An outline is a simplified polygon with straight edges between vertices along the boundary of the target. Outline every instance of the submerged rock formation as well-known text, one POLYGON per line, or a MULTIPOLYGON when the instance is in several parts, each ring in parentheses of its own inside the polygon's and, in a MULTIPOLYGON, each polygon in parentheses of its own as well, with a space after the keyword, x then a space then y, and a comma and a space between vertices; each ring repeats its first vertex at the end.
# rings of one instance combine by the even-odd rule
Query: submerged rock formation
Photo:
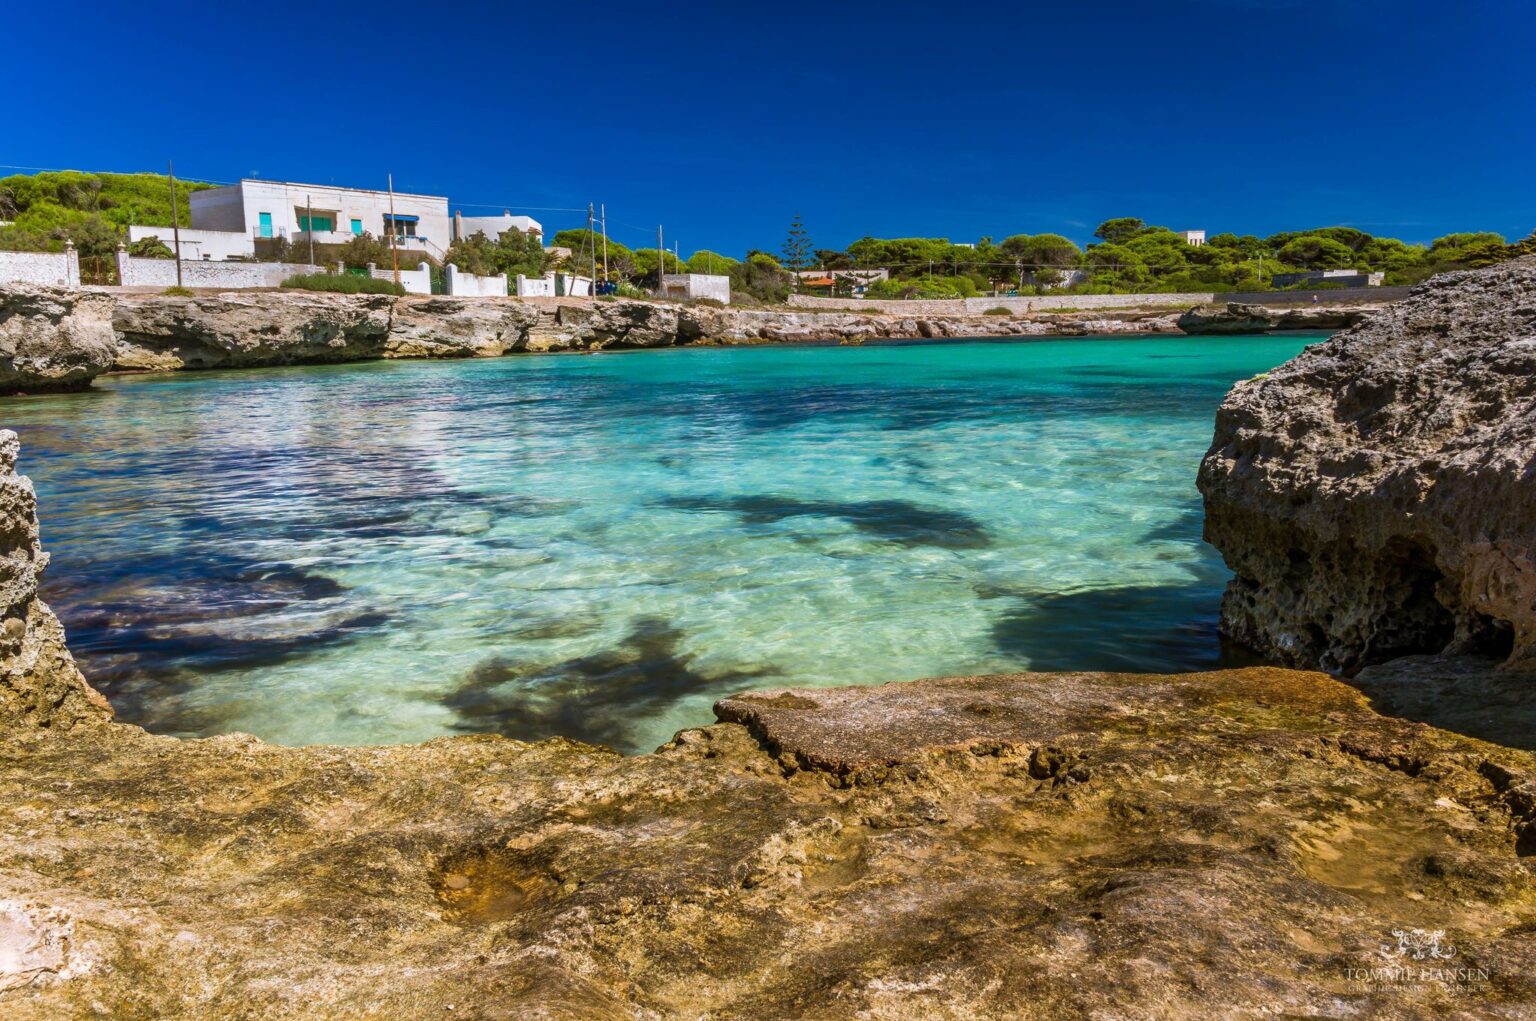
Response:
POLYGON ((1484 653, 1522 670, 1536 670, 1536 257, 1493 268, 1438 277, 1357 327, 1313 347, 1274 371, 1236 386, 1218 412, 1214 443, 1200 470, 1208 540, 1220 550, 1235 574, 1222 603, 1222 626, 1229 635, 1285 663, 1348 670, 1408 653, 1484 653))
POLYGON ((63 391, 85 389, 98 374, 111 368, 115 354, 115 341, 111 321, 113 299, 109 296, 48 287, 0 285, 0 393, 63 391))
POLYGON ((9 1021, 73 1018, 451 1018, 684 1019, 1338 1016, 1393 1018, 1521 1016, 1536 999, 1536 756, 1375 714, 1356 691, 1325 676, 1271 668, 1176 676, 1048 674, 953 678, 867 688, 751 692, 719 703, 716 725, 682 732, 654 755, 630 757, 560 739, 534 743, 473 736, 384 748, 275 747, 243 735, 182 741, 111 722, 71 664, 34 584, 43 564, 30 485, 14 474, 15 437, 0 433, 7 647, 0 702, 0 1013, 9 1021), (1462 972, 1400 984, 1367 977, 1430 945, 1462 972))
POLYGON ((1198 306, 1180 315, 1176 321, 1177 328, 1188 335, 1223 335, 1248 334, 1273 330, 1336 330, 1358 325, 1383 306, 1378 303, 1362 303, 1350 305, 1329 305, 1269 306, 1247 303, 1230 302, 1223 305, 1198 306))

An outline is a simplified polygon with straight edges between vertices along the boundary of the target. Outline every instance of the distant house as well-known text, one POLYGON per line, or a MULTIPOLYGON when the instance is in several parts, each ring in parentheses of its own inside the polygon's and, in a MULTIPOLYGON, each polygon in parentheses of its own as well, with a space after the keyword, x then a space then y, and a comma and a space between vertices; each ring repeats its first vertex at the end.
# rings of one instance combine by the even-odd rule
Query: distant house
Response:
POLYGON ((1204 245, 1206 240, 1206 231, 1202 229, 1198 230, 1190 230, 1174 231, 1183 238, 1188 245, 1198 247, 1204 245))
POLYGON ((542 237, 544 232, 541 223, 527 216, 511 214, 508 209, 499 216, 466 217, 458 210, 453 214, 452 239, 457 240, 470 237, 477 233, 483 233, 493 241, 509 230, 515 230, 523 234, 531 234, 542 237))
POLYGON ((889 279, 889 270, 884 268, 870 269, 845 269, 824 269, 804 270, 795 272, 801 287, 807 289, 824 289, 831 293, 839 279, 848 279, 852 284, 852 296, 862 298, 870 284, 889 279))
MULTIPOLYGON (((441 258, 452 239, 447 197, 383 191, 243 178, 238 184, 190 192, 191 229, 242 234, 254 241, 259 255, 263 243, 283 238, 298 243, 312 241, 318 245, 341 245, 364 233, 387 238, 393 234, 397 248, 406 253, 441 258)), ((168 228, 157 228, 163 241, 168 228)))
POLYGON ((1272 286, 1282 288, 1306 284, 1326 284, 1351 288, 1381 286, 1384 280, 1384 272, 1364 272, 1354 269, 1334 269, 1308 272, 1274 274, 1271 279, 1272 286))

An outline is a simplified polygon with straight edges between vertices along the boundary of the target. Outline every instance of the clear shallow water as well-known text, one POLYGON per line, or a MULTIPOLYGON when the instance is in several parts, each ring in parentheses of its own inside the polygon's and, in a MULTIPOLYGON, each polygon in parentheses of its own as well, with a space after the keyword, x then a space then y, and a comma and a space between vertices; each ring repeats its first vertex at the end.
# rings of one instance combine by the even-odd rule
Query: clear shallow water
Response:
POLYGON ((1020 669, 1197 669, 1222 661, 1214 620, 1225 570, 1200 539, 1200 506, 1193 482, 1219 400, 1232 383, 1281 363, 1319 336, 1284 337, 1103 339, 837 347, 703 349, 435 363, 411 362, 105 379, 99 393, 7 400, 3 421, 20 432, 53 563, 45 586, 86 672, 133 722, 178 735, 244 730, 277 742, 395 743, 475 730, 533 739, 559 733, 639 751, 710 718, 709 705, 724 693, 755 685, 829 685, 1020 669))

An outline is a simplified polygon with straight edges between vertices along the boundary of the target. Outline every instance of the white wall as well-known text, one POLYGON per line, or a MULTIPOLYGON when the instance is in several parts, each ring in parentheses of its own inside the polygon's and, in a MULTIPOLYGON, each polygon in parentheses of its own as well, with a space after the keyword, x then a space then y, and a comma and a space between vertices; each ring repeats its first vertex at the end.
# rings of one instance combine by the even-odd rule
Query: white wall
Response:
POLYGON ((0 283, 26 283, 67 287, 78 287, 80 283, 78 253, 72 246, 61 253, 0 251, 0 283))
POLYGON ((556 277, 556 295, 582 297, 591 296, 593 282, 591 278, 565 273, 558 273, 556 277))
MULTIPOLYGON (((254 256, 254 243, 251 235, 243 232, 207 230, 183 227, 180 231, 181 254, 184 260, 211 260, 220 261, 233 257, 250 258, 254 256)), ((131 225, 128 229, 130 242, 136 242, 148 237, 156 237, 170 249, 175 250, 174 233, 172 227, 131 225)))
POLYGON ((691 274, 665 274, 663 281, 664 290, 668 295, 692 299, 704 298, 717 300, 726 304, 730 304, 730 280, 727 275, 691 274))
POLYGON ((508 292, 507 285, 508 279, 506 274, 484 276, 465 273, 459 270, 455 264, 450 263, 445 266, 446 294, 453 296, 507 296, 508 292))
MULTIPOLYGON (((181 260, 181 285, 191 288, 241 289, 278 287, 284 279, 294 275, 324 272, 323 267, 301 264, 181 260)), ((177 285, 177 260, 129 256, 120 249, 116 257, 122 286, 165 288, 177 285)))
POLYGON ((543 228, 541 224, 530 217, 505 213, 499 216, 466 217, 457 212, 453 217, 454 239, 471 237, 478 232, 484 232, 489 239, 494 241, 503 233, 509 230, 516 230, 525 233, 533 232, 542 236, 543 228))
MULTIPOLYGON (((402 268, 399 272, 399 281, 408 293, 431 295, 431 266, 423 261, 413 271, 402 268)), ((393 269, 379 269, 373 264, 368 264, 372 278, 393 281, 395 276, 393 269)))
POLYGON ((517 274, 515 282, 515 292, 518 297, 554 297, 556 293, 555 288, 555 275, 551 272, 540 278, 529 278, 522 274, 517 274))

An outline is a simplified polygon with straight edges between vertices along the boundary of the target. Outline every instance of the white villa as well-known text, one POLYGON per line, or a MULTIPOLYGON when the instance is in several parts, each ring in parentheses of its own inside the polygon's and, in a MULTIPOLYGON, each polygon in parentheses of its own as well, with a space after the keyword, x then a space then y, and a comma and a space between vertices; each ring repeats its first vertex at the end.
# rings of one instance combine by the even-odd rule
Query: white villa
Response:
POLYGON ((1206 240, 1206 231, 1202 229, 1197 229, 1193 230, 1188 230, 1174 231, 1183 238, 1188 245, 1198 247, 1204 245, 1206 240))
POLYGON ((383 191, 243 178, 238 184, 193 192, 189 196, 192 229, 242 234, 253 241, 282 238, 297 242, 312 240, 317 244, 346 244, 355 236, 366 232, 383 238, 393 234, 401 250, 441 258, 451 240, 447 197, 383 191))

